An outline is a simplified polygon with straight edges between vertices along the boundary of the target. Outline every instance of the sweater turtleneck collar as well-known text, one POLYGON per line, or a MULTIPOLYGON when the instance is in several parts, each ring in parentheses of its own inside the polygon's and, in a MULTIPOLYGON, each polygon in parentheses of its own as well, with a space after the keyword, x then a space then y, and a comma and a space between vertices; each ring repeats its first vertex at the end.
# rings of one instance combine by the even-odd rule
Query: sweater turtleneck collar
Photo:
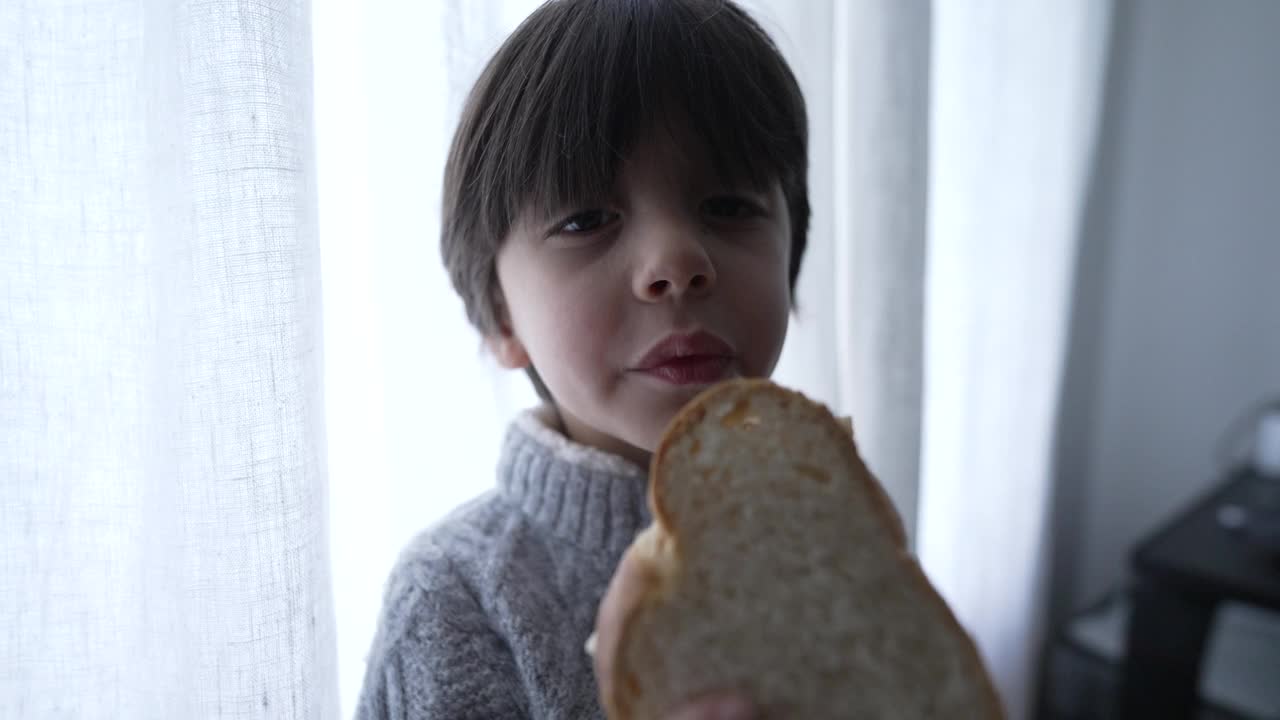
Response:
POLYGON ((601 549, 618 556, 651 520, 646 498, 648 471, 625 458, 574 442, 557 429, 554 409, 546 405, 523 412, 515 418, 507 432, 498 469, 498 487, 532 521, 545 527, 554 535, 588 549, 601 549))

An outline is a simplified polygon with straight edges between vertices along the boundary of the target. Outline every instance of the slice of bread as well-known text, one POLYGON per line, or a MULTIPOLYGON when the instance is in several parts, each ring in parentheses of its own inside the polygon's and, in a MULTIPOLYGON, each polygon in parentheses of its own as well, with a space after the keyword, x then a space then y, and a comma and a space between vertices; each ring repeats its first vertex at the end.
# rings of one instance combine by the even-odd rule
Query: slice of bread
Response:
POLYGON ((653 569, 618 631, 604 703, 611 720, 656 719, 682 702, 711 690, 732 689, 744 691, 768 718, 947 719, 983 720, 1004 715, 976 647, 908 552, 903 527, 888 498, 858 456, 850 433, 824 406, 766 380, 732 380, 706 390, 685 407, 670 424, 652 460, 649 497, 655 523, 638 537, 629 552, 641 555, 653 569))

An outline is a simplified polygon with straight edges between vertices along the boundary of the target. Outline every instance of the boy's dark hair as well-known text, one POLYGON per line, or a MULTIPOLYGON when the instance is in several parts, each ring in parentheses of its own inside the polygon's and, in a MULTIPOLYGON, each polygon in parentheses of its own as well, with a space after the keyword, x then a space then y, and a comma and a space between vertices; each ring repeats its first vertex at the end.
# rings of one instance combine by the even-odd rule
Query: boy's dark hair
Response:
MULTIPOLYGON (((537 205, 548 211, 590 202, 613 185, 620 163, 646 132, 664 123, 683 123, 706 147, 716 172, 726 181, 739 181, 761 189, 778 180, 791 218, 790 280, 792 300, 806 242, 810 211, 807 190, 807 118, 799 84, 768 34, 730 0, 553 0, 541 6, 518 27, 488 63, 468 96, 450 150, 444 177, 441 250, 454 286, 464 300, 469 320, 486 336, 499 332, 501 299, 495 256, 521 210, 537 205)), ((553 401, 533 367, 529 375, 542 400, 553 401)))

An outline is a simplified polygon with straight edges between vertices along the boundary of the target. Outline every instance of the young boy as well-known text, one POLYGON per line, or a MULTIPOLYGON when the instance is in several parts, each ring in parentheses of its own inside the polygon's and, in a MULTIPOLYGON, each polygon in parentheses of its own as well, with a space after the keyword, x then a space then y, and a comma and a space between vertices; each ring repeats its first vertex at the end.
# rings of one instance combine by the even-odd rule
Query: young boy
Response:
MULTIPOLYGON (((645 499, 648 460, 667 422, 696 393, 724 377, 770 375, 782 349, 808 229, 807 136, 804 103, 794 76, 765 32, 729 0, 556 0, 541 7, 506 40, 472 89, 452 145, 445 175, 442 253, 472 322, 503 367, 526 370, 544 404, 514 419, 503 446, 495 490, 463 506, 409 544, 392 573, 359 704, 359 718, 603 718, 592 660, 583 650, 603 595, 628 544, 650 520, 645 499)), ((710 718, 706 704, 677 711, 710 718)))

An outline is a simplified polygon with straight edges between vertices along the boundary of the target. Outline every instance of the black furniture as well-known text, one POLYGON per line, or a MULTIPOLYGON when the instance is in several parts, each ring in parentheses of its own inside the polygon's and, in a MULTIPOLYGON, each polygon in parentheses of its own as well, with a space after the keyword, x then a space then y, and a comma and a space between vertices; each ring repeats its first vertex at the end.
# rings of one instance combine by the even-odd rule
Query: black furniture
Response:
MULTIPOLYGON (((1132 615, 1128 629, 1127 655, 1123 665, 1119 702, 1121 719, 1159 718, 1163 720, 1188 720, 1194 717, 1198 685, 1208 637, 1216 612, 1224 602, 1235 601, 1280 611, 1280 554, 1259 541, 1253 530, 1268 522, 1280 522, 1280 479, 1261 477, 1249 470, 1240 470, 1138 546, 1131 560, 1135 578, 1132 615)), ((1280 667, 1275 668, 1276 678, 1280 683, 1280 667)))
MULTIPOLYGON (((1117 703, 1126 655, 1127 630, 1132 612, 1132 597, 1126 587, 1112 592, 1098 602, 1076 613, 1055 629, 1046 650, 1036 720, 1123 720, 1117 703)), ((1233 675, 1238 662, 1248 651, 1244 633, 1260 633, 1269 637, 1280 637, 1280 615, 1264 618, 1255 611, 1228 606, 1219 614, 1204 671, 1208 684, 1202 683, 1200 697, 1194 715, 1198 720, 1270 720, 1280 717, 1280 698, 1277 693, 1260 692, 1250 680, 1233 675), (1228 674, 1242 681, 1224 686, 1222 679, 1228 674), (1267 703, 1268 693, 1274 701, 1267 703)), ((1280 665, 1280 646, 1279 642, 1263 663, 1280 665)), ((1253 682, 1265 684, 1267 679, 1252 678, 1253 682)))

